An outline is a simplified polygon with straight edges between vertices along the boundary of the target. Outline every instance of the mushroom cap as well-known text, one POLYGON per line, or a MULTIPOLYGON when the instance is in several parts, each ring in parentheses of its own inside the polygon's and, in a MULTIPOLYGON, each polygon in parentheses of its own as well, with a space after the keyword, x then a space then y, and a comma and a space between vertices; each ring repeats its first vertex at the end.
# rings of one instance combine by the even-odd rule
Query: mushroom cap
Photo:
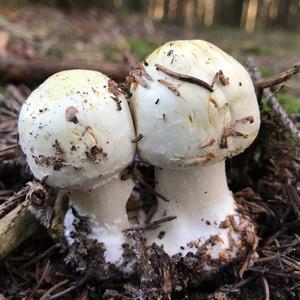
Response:
POLYGON ((130 105, 135 123, 137 135, 143 134, 143 138, 138 143, 138 152, 143 160, 156 166, 170 168, 187 168, 223 159, 240 153, 250 145, 257 135, 260 124, 260 114, 253 83, 246 69, 232 57, 210 43, 200 40, 170 41, 151 53, 130 75, 132 97, 130 105), (216 76, 216 81, 212 86, 211 84, 216 76))
POLYGON ((18 129, 21 147, 27 158, 27 162, 34 176, 40 180, 46 177, 46 183, 52 186, 62 188, 90 188, 95 185, 103 183, 129 165, 133 159, 136 145, 131 142, 135 135, 133 124, 127 101, 124 95, 118 88, 115 82, 99 72, 87 70, 69 70, 57 73, 51 76, 32 93, 23 105, 19 116, 18 129))

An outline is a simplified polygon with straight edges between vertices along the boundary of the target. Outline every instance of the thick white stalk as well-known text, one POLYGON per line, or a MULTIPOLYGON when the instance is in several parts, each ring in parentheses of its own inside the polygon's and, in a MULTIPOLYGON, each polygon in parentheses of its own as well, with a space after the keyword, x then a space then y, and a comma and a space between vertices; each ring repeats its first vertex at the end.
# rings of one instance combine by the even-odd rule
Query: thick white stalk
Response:
POLYGON ((121 263, 123 250, 122 244, 127 242, 125 237, 122 231, 130 226, 128 220, 126 209, 126 204, 134 186, 134 182, 130 179, 124 181, 119 179, 119 177, 115 177, 103 185, 101 185, 90 191, 75 190, 71 191, 70 199, 74 203, 80 214, 84 215, 89 217, 91 229, 92 231, 89 237, 104 243, 106 250, 105 254, 107 262, 117 263, 121 263))
POLYGON ((155 242, 160 245, 163 245, 165 250, 170 256, 180 252, 185 255, 188 251, 196 252, 196 247, 188 247, 187 244, 193 241, 201 241, 196 245, 200 245, 212 236, 217 235, 224 241, 212 250, 210 254, 213 258, 217 258, 220 251, 228 248, 228 229, 223 229, 219 227, 220 223, 224 221, 228 215, 235 214, 235 205, 233 196, 231 192, 228 188, 225 169, 225 162, 221 161, 213 164, 196 168, 185 170, 178 170, 155 168, 155 174, 157 185, 157 191, 169 200, 169 203, 159 199, 157 212, 153 220, 167 216, 174 215, 178 218, 170 222, 164 223, 158 228, 145 233, 148 242, 155 242))

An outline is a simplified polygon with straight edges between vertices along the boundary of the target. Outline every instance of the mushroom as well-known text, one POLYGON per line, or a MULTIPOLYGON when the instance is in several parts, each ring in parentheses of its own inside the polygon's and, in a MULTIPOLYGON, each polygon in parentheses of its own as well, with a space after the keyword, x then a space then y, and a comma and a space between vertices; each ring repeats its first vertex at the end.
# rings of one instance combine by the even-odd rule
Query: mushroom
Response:
MULTIPOLYGON (((126 203, 134 186, 132 179, 120 180, 120 172, 126 168, 133 160, 135 152, 135 145, 131 142, 135 135, 133 124, 127 100, 115 82, 99 72, 86 70, 69 70, 60 72, 51 76, 31 94, 22 107, 19 118, 18 127, 20 142, 23 151, 26 155, 27 162, 33 174, 37 179, 45 181, 48 185, 69 193, 71 200, 79 212, 88 216, 91 229, 89 237, 103 242, 106 249, 106 261, 117 264, 122 261, 122 244, 127 241, 122 231, 129 226, 126 210, 126 203)), ((67 234, 70 230, 70 223, 65 230, 67 234)))
POLYGON ((130 75, 132 99, 130 103, 137 133, 144 136, 137 144, 138 153, 144 162, 155 166, 156 190, 170 201, 159 200, 154 220, 167 216, 174 215, 178 218, 144 233, 147 240, 162 245, 169 255, 195 253, 203 244, 207 245, 206 269, 217 261, 222 265, 232 260, 244 251, 249 244, 253 245, 256 240, 254 226, 249 218, 237 212, 234 197, 228 188, 225 169, 225 159, 244 151, 253 141, 257 135, 260 124, 259 109, 252 81, 245 68, 232 57, 208 42, 199 40, 168 42, 149 55, 130 75))

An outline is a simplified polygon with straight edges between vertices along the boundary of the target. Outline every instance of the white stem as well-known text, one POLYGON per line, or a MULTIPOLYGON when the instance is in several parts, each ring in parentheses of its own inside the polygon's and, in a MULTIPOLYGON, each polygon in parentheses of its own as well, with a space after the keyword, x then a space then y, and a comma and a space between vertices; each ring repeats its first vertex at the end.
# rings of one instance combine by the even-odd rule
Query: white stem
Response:
POLYGON ((124 181, 119 179, 118 176, 103 184, 90 191, 75 190, 71 191, 71 200, 78 209, 80 214, 84 214, 90 218, 90 222, 92 233, 88 236, 104 243, 106 250, 106 260, 114 263, 121 262, 122 254, 123 253, 122 244, 127 242, 125 237, 122 231, 130 226, 128 220, 126 209, 126 203, 131 193, 135 183, 130 179, 124 181))
MULTIPOLYGON (((223 239, 224 243, 220 248, 224 249, 228 247, 228 238, 227 234, 228 230, 219 228, 220 223, 224 221, 227 216, 235 213, 235 203, 231 192, 228 188, 227 184, 225 168, 225 162, 221 161, 207 166, 184 170, 176 170, 155 168, 157 187, 157 191, 167 198, 171 202, 165 202, 159 198, 157 212, 153 220, 161 218, 165 216, 175 215, 178 219, 162 224, 159 228, 145 232, 148 242, 155 242, 160 245, 164 245, 165 250, 170 256, 179 252, 185 254, 190 251, 195 252, 196 249, 187 248, 187 243, 199 240, 203 242, 210 238, 213 235, 217 235, 223 239), (162 239, 157 238, 162 230, 165 234, 162 239)), ((219 249, 210 255, 217 256, 219 249)))

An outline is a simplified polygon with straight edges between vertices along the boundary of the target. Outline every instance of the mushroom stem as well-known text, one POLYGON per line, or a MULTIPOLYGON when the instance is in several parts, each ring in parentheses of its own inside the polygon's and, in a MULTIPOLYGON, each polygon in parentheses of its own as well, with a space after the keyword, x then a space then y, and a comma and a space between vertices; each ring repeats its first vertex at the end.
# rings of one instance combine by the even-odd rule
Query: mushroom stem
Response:
POLYGON ((113 177, 110 181, 103 184, 90 191, 76 190, 72 190, 70 198, 77 208, 79 213, 88 216, 90 221, 90 226, 92 231, 88 238, 96 238, 99 242, 103 242, 107 250, 106 253, 106 261, 115 263, 120 262, 123 252, 122 244, 126 242, 126 238, 121 231, 129 227, 128 217, 126 210, 126 204, 134 186, 134 182, 130 179, 126 180, 120 180, 119 177, 113 177))
POLYGON ((198 168, 179 170, 155 168, 155 173, 157 184, 157 191, 167 198, 171 202, 159 201, 156 216, 155 214, 154 219, 170 215, 174 215, 178 218, 146 233, 148 239, 154 241, 158 244, 163 244, 165 250, 170 256, 180 252, 184 254, 190 251, 193 252, 197 249, 188 247, 187 243, 200 240, 203 243, 212 236, 218 235, 223 241, 222 249, 228 248, 228 229, 223 229, 219 227, 221 223, 225 221, 227 216, 235 214, 235 205, 233 196, 231 192, 228 188, 225 169, 225 162, 221 161, 198 168), (162 239, 157 238, 162 230, 165 233, 162 239))

